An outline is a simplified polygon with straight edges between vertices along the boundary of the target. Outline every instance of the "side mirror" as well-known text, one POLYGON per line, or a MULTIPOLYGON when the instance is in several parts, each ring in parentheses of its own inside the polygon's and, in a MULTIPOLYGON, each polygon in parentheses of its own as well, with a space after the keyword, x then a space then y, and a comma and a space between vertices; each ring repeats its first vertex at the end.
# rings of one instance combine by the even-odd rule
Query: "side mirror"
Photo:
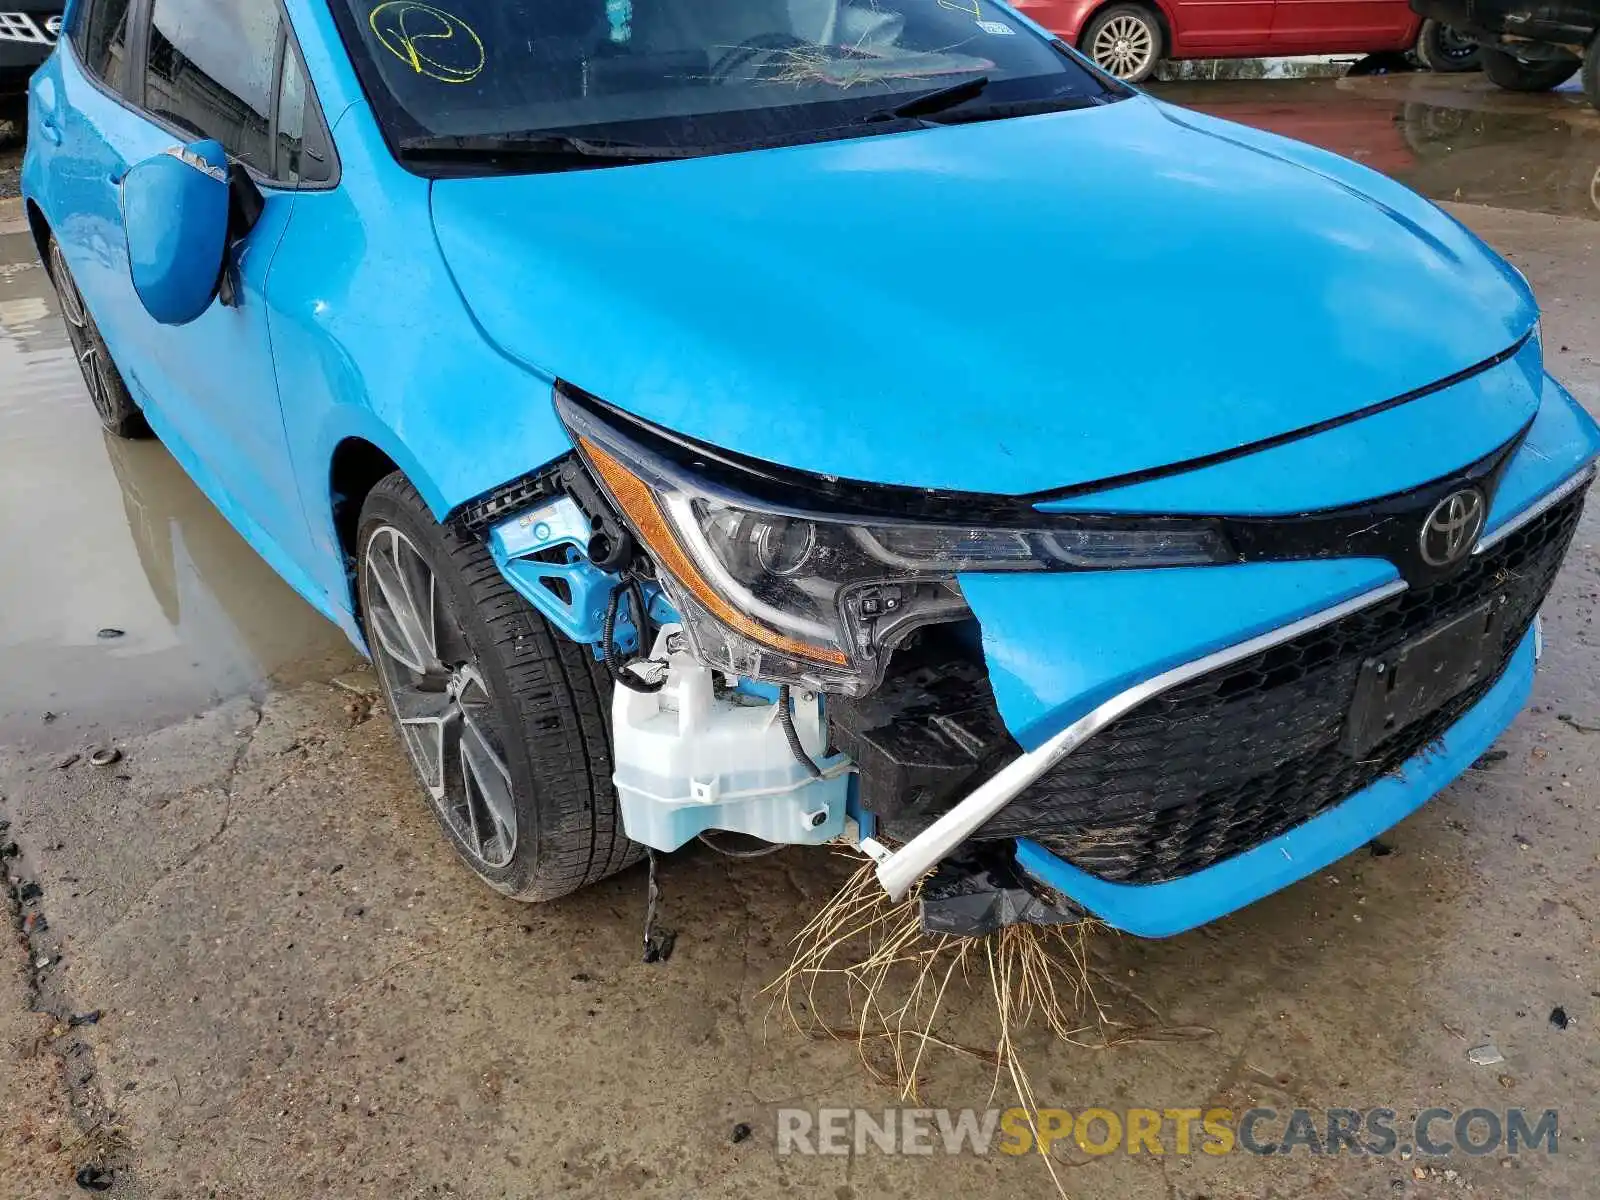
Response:
POLYGON ((185 325, 201 316, 217 296, 227 249, 230 203, 229 166, 223 146, 208 139, 169 150, 135 165, 122 182, 122 207, 132 281, 139 299, 153 318, 164 325, 185 325))

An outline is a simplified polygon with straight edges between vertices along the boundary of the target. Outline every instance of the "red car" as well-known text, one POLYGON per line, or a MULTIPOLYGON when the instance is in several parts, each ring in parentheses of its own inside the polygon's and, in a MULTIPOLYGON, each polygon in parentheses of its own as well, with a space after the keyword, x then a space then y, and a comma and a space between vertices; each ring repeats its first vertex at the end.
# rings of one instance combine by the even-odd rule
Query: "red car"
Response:
POLYGON ((1016 7, 1072 44, 1110 73, 1135 84, 1149 77, 1161 59, 1268 56, 1329 53, 1365 53, 1415 50, 1425 65, 1436 70, 1464 70, 1476 65, 1477 46, 1440 23, 1415 14, 1405 0, 1055 0, 1011 0, 1016 7))

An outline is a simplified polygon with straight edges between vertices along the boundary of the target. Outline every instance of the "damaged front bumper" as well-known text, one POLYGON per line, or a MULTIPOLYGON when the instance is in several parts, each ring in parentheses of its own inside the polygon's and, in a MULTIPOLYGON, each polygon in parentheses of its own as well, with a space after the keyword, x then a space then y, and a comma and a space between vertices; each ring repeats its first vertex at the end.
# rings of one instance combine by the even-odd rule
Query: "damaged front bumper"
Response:
POLYGON ((695 568, 657 552, 672 534, 629 513, 631 536, 652 555, 622 553, 630 536, 596 494, 586 499, 552 475, 513 520, 498 508, 486 536, 506 577, 565 634, 592 646, 619 685, 612 704, 615 779, 629 836, 665 851, 712 830, 730 829, 770 841, 817 843, 852 827, 886 891, 898 899, 922 882, 925 924, 937 932, 973 934, 1016 921, 1059 923, 1091 914, 1135 934, 1163 937, 1211 920, 1324 866, 1403 818, 1458 774, 1513 717, 1527 696, 1538 641, 1537 618, 1576 529, 1600 445, 1600 427, 1539 367, 1536 339, 1464 383, 1302 440, 1088 497, 1086 505, 1223 523, 1238 557, 1207 565, 1014 572, 957 569, 947 583, 961 610, 885 647, 866 688, 805 686, 759 669, 741 673, 739 656, 706 658, 680 613, 687 592, 668 576, 695 568), (651 653, 652 685, 611 660, 618 647, 651 653), (1233 496, 1228 517, 1208 516, 1207 497, 1233 496), (1443 559, 1429 540, 1442 530, 1451 541, 1443 559))
MULTIPOLYGON (((1466 563, 1440 578, 1407 581, 1388 561, 1355 559, 1186 570, 1016 579, 963 577, 962 587, 982 627, 988 683, 1020 751, 955 802, 895 816, 866 846, 890 895, 905 895, 930 868, 964 845, 1014 837, 1018 865, 1046 888, 1119 928, 1148 937, 1180 933, 1260 898, 1352 851, 1414 810, 1463 770, 1513 718, 1527 698, 1536 657, 1537 615, 1574 534, 1592 474, 1598 436, 1591 419, 1551 380, 1543 409, 1501 477, 1484 531, 1466 563), (1481 621, 1481 649, 1448 696, 1422 696, 1388 728, 1362 729, 1355 716, 1363 692, 1386 668, 1437 645, 1439 632, 1481 621), (1073 645, 1071 658, 1040 653, 1051 645, 1073 645)), ((963 712, 960 726, 969 734, 985 724, 963 712)))
POLYGON ((1042 884, 1065 895, 1113 927, 1142 937, 1157 938, 1178 934, 1235 911, 1321 869, 1365 845, 1406 817, 1455 779, 1490 746, 1527 703, 1534 676, 1538 635, 1537 628, 1525 635, 1504 672, 1486 694, 1434 742, 1373 783, 1318 816, 1197 873, 1154 885, 1111 882, 1078 868, 1028 838, 1017 842, 1016 859, 1019 867, 1042 884))

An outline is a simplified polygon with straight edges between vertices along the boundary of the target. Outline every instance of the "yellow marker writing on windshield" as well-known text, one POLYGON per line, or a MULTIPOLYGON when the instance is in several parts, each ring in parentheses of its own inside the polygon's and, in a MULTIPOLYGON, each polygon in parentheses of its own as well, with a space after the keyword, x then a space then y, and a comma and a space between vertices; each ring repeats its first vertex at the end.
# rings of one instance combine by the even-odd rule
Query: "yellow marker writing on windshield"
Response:
POLYGON ((948 10, 970 14, 976 19, 982 19, 982 13, 979 0, 938 0, 939 6, 948 10))
POLYGON ((459 84, 469 82, 481 73, 486 63, 486 48, 477 33, 461 18, 443 9, 411 0, 388 0, 371 10, 370 25, 379 43, 421 75, 445 83, 459 84))

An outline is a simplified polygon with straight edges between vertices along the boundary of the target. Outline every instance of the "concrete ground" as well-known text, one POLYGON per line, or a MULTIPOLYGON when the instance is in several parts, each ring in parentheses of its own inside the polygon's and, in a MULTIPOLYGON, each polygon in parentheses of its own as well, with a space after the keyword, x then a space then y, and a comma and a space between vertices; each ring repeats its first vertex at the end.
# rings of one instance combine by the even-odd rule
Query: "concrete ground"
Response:
MULTIPOLYGON (((1054 1189, 1039 1157, 778 1156, 779 1108, 886 1107, 897 1097, 862 1071, 854 1046, 802 1039, 762 992, 789 960, 788 941, 849 869, 840 858, 801 850, 738 863, 695 849, 663 863, 664 919, 679 935, 668 963, 639 962, 645 879, 637 869, 559 904, 525 908, 484 892, 454 863, 370 694, 370 676, 231 533, 159 448, 106 442, 73 375, 47 288, 11 207, 0 210, 0 646, 0 835, 17 930, 0 961, 0 1197, 82 1196, 74 1172, 118 1197, 804 1197, 1045 1196, 1054 1189), (96 768, 87 754, 106 746, 121 760, 96 768)), ((1041 1104, 1069 1108, 1353 1107, 1560 1110, 1560 1153, 1449 1157, 1170 1154, 1090 1156, 1062 1142, 1055 1161, 1070 1195, 1107 1200, 1344 1197, 1593 1197, 1600 1020, 1600 848, 1593 817, 1600 774, 1599 513, 1590 513, 1546 611, 1546 657, 1533 702, 1485 763, 1387 836, 1388 855, 1364 852, 1232 918, 1163 943, 1100 935, 1091 946, 1097 993, 1130 1038, 1108 1049, 1076 1048, 1026 1034, 1021 1048, 1041 1104), (1468 1052, 1491 1042, 1505 1062, 1476 1066, 1468 1052)), ((1440 198, 1479 201, 1453 210, 1528 272, 1544 302, 1549 363, 1594 412, 1600 409, 1600 208, 1587 203, 1600 158, 1600 121, 1559 96, 1501 101, 1477 83, 1418 79, 1180 87, 1175 96, 1365 155, 1440 198)), ((1012 1101, 984 1062, 933 1054, 920 1071, 925 1104, 980 1108, 1012 1101)), ((951 992, 957 1026, 972 1028, 985 1005, 982 980, 951 992)))
POLYGON ((0 94, 0 200, 18 195, 22 140, 26 119, 26 100, 21 94, 0 94))

